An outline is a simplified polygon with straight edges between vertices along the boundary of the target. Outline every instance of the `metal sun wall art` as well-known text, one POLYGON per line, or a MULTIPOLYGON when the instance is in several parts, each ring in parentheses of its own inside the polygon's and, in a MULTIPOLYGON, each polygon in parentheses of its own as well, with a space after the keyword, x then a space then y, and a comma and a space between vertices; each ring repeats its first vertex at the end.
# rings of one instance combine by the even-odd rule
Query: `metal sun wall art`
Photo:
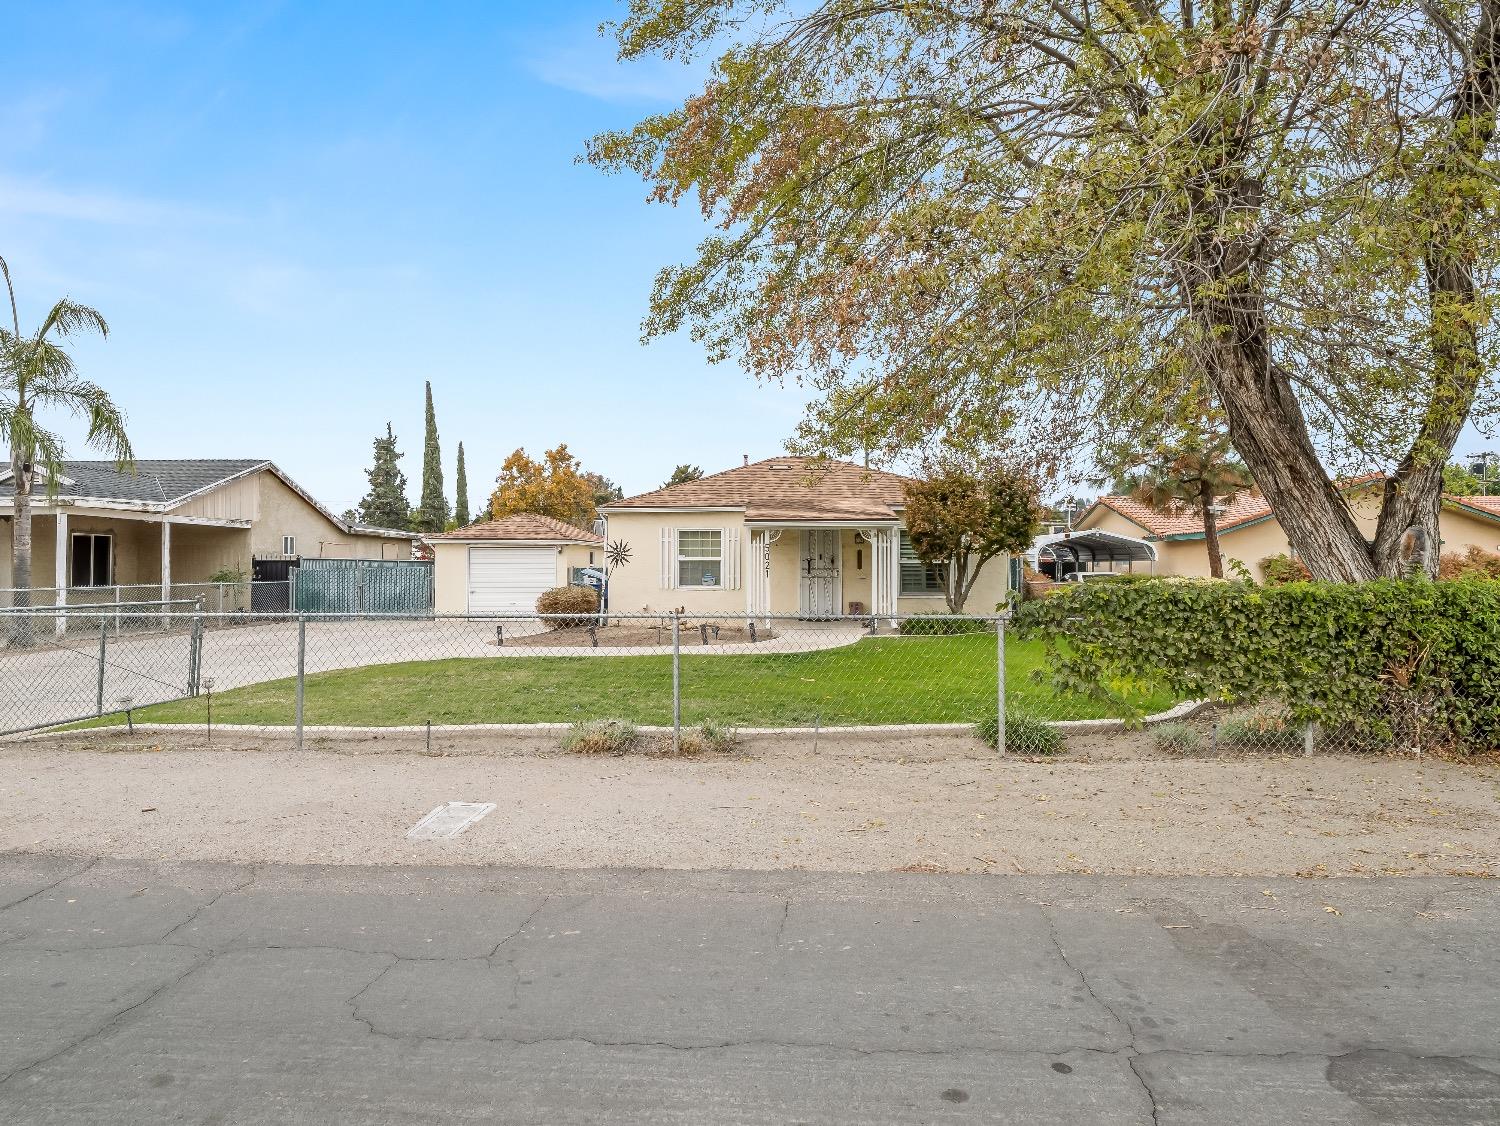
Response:
POLYGON ((631 549, 629 544, 622 540, 616 540, 608 545, 605 553, 607 561, 613 569, 627 565, 631 558, 631 549))

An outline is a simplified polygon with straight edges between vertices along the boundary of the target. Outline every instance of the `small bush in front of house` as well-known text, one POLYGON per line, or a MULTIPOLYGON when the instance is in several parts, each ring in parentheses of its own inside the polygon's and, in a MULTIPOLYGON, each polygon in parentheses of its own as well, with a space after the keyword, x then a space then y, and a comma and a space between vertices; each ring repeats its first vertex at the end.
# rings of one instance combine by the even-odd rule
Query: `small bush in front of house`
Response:
POLYGON ((739 742, 739 736, 736 730, 715 720, 707 719, 694 728, 683 730, 680 739, 680 751, 684 754, 720 754, 730 752, 739 742))
POLYGON ((1451 552, 1441 554, 1438 565, 1438 578, 1442 580, 1454 580, 1464 578, 1479 578, 1500 579, 1500 554, 1488 551, 1476 545, 1470 545, 1465 553, 1451 552))
POLYGON ((1254 711, 1227 717, 1217 728, 1217 738, 1220 743, 1231 747, 1272 751, 1290 751, 1302 749, 1302 730, 1284 714, 1276 711, 1254 711))
POLYGON ((561 742, 565 751, 582 754, 623 754, 640 743, 640 733, 634 725, 622 720, 607 719, 575 723, 561 742))
POLYGON ((546 623, 551 629, 578 628, 588 625, 594 620, 599 608, 599 595, 593 588, 582 586, 565 586, 544 591, 537 599, 536 608, 538 615, 579 615, 574 617, 550 618, 546 623))
POLYGON ((899 633, 904 635, 923 636, 949 636, 993 632, 995 627, 993 623, 973 618, 949 615, 925 615, 903 619, 899 624, 899 633))
POLYGON ((1291 557, 1284 553, 1264 557, 1258 563, 1266 585, 1278 586, 1293 582, 1311 581, 1311 573, 1302 561, 1291 557))
MULTIPOLYGON (((1006 714, 1006 752, 1022 755, 1051 755, 1061 751, 1063 740, 1058 730, 1046 721, 1029 716, 1006 714)), ((998 725, 995 716, 989 716, 975 724, 975 734, 990 747, 998 747, 998 725)))
POLYGON ((1201 742, 1201 737, 1198 731, 1187 724, 1179 722, 1167 722, 1159 725, 1152 729, 1152 734, 1158 748, 1165 751, 1182 753, 1192 751, 1198 748, 1201 742))

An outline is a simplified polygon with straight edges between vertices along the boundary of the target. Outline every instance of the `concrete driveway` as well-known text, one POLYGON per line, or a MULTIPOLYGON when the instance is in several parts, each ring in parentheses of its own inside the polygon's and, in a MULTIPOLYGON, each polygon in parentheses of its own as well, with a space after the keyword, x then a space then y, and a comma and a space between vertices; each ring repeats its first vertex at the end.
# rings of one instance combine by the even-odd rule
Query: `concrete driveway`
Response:
POLYGON ((498 1123, 833 1124, 966 1122, 1128 1126, 1477 1124, 1500 1122, 1500 896, 1487 881, 1025 878, 424 868, 402 870, 140 865, 14 855, 0 862, 0 1016, 0 1120, 20 1123, 498 1123), (1325 909, 1337 884, 1338 914, 1325 909))

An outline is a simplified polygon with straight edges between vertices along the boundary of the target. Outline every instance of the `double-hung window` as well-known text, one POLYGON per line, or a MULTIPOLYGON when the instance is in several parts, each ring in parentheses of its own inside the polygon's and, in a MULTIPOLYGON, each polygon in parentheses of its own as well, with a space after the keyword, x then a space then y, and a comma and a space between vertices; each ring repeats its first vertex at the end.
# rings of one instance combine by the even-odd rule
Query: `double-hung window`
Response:
POLYGON ((107 534, 83 533, 72 533, 71 538, 71 548, 70 585, 74 587, 95 587, 112 585, 112 536, 107 534))
POLYGON ((908 532, 902 531, 900 535, 900 594, 905 595, 940 595, 944 593, 943 564, 927 564, 917 555, 908 532))
POLYGON ((682 530, 677 533, 677 578, 679 587, 718 587, 723 585, 722 531, 716 530, 682 530))

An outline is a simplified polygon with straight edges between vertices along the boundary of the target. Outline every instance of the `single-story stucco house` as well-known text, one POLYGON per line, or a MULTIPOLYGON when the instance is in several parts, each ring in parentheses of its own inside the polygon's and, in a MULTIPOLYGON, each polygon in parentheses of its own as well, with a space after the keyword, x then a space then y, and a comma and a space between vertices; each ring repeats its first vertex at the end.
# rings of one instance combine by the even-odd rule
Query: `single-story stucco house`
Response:
MULTIPOLYGON (((410 560, 414 533, 352 525, 332 514, 271 461, 263 459, 137 460, 132 470, 120 471, 112 461, 66 461, 52 486, 40 472, 32 498, 33 528, 32 587, 160 586, 164 599, 172 585, 202 583, 219 572, 238 572, 249 578, 256 559, 314 558, 410 560)), ((9 465, 0 470, 0 588, 12 587, 13 483, 9 465)))
POLYGON ((538 596, 548 589, 568 585, 578 568, 602 566, 603 540, 600 535, 543 515, 525 513, 479 522, 449 532, 424 537, 434 556, 434 607, 438 614, 534 614, 538 596))
MULTIPOLYGON (((1155 573, 1160 575, 1206 577, 1209 571, 1203 522, 1195 510, 1161 511, 1126 496, 1103 496, 1084 512, 1074 525, 1076 531, 1095 529, 1140 539, 1153 545, 1156 553, 1155 573)), ((1293 554, 1287 537, 1264 497, 1251 491, 1224 499, 1224 511, 1218 518, 1221 551, 1225 560, 1237 559, 1260 579, 1259 561, 1271 556, 1293 554)), ((1492 552, 1500 551, 1500 497, 1444 496, 1439 525, 1442 553, 1465 553, 1471 545, 1492 552)), ((1382 475, 1371 474, 1345 482, 1342 486, 1357 522, 1366 536, 1373 537, 1380 512, 1382 475)))
MULTIPOLYGON (((618 613, 683 609, 692 614, 745 614, 820 618, 849 614, 891 615, 946 611, 940 573, 917 558, 903 524, 905 476, 841 461, 781 455, 604 505, 611 611, 618 613)), ((1008 558, 1000 557, 987 562, 964 609, 970 613, 989 614, 1008 598, 1008 558)))

